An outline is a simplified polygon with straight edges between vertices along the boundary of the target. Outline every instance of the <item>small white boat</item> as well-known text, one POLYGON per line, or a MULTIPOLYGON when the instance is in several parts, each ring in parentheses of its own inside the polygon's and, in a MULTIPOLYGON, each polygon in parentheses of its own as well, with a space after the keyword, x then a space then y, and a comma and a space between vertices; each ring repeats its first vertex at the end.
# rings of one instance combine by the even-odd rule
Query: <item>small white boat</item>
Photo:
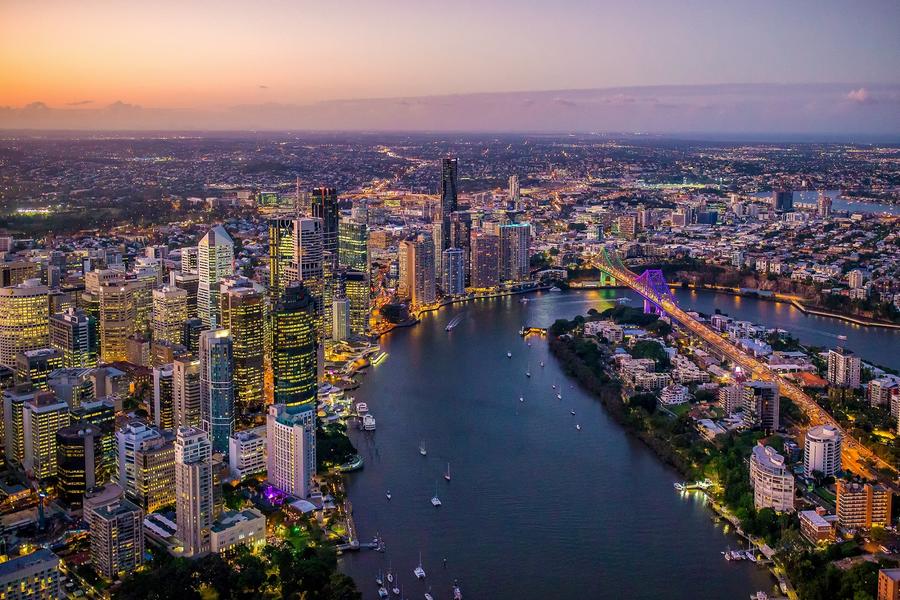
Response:
POLYGON ((562 398, 561 394, 557 393, 556 397, 557 397, 558 400, 561 400, 562 398))
POLYGON ((843 341, 847 340, 847 336, 845 335, 838 335, 837 337, 838 339, 843 341))
POLYGON ((414 570, 414 574, 417 579, 423 579, 427 576, 422 566, 421 553, 420 554, 420 558, 418 566, 414 570))
POLYGON ((424 443, 423 441, 420 445, 419 452, 421 456, 426 456, 427 454, 427 452, 424 445, 424 443))
POLYGON ((531 375, 530 371, 526 371, 525 373, 526 377, 531 377, 531 375))
POLYGON ((511 352, 507 352, 507 356, 508 358, 512 358, 512 354, 511 352))
POLYGON ((520 402, 524 402, 524 397, 522 396, 520 396, 519 400, 520 402))
POLYGON ((442 504, 440 499, 438 498, 437 491, 437 482, 435 485, 435 493, 431 500, 431 502, 434 507, 438 507, 442 504))
POLYGON ((394 576, 391 570, 390 569, 387 573, 386 578, 388 583, 393 583, 394 581, 394 576))
POLYGON ((576 414, 574 410, 570 410, 570 414, 574 416, 576 414))
POLYGON ((542 369, 545 365, 544 364, 544 362, 540 362, 540 366, 542 369))
POLYGON ((434 600, 433 596, 429 593, 427 591, 424 595, 425 600, 434 600))
POLYGON ((563 291, 558 287, 556 286, 552 286, 549 291, 552 292, 559 292, 563 291))
POLYGON ((448 461, 447 465, 447 469, 443 476, 446 481, 451 481, 450 467, 450 463, 448 461))
POLYGON ((389 593, 386 588, 382 587, 378 587, 378 594, 379 598, 385 599, 389 597, 389 593))
POLYGON ((400 591, 399 587, 395 586, 392 588, 392 592, 396 595, 399 596, 401 592, 400 591))
POLYGON ((581 428, 580 424, 576 424, 576 430, 581 430, 581 428))
POLYGON ((455 583, 454 584, 452 589, 453 593, 453 600, 462 600, 462 594, 459 586, 455 583))
POLYGON ((383 576, 380 570, 379 573, 375 581, 378 586, 381 587, 383 586, 383 576))
POLYGON ((389 489, 386 493, 386 496, 387 500, 391 500, 392 496, 392 495, 389 489))

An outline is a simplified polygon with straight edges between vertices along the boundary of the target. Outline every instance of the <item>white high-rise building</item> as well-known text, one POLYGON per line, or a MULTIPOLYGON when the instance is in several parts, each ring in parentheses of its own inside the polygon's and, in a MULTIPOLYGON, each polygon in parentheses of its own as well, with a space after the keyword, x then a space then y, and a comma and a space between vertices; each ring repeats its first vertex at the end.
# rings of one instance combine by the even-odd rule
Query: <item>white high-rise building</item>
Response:
POLYGON ((267 471, 265 453, 266 439, 251 430, 236 432, 229 440, 229 464, 231 475, 237 479, 242 480, 250 476, 267 471))
POLYGON ((839 347, 834 349, 830 349, 828 353, 827 368, 827 379, 829 384, 833 386, 850 388, 853 389, 858 388, 860 384, 860 375, 861 363, 859 357, 849 350, 839 347))
POLYGON ((198 270, 199 282, 197 294, 197 312, 205 327, 214 328, 219 324, 219 283, 221 279, 232 276, 234 272, 234 242, 223 226, 219 225, 212 228, 200 241, 198 247, 198 270))
POLYGON ((345 341, 350 337, 350 312, 351 304, 349 299, 345 298, 338 298, 333 301, 332 308, 332 328, 331 337, 334 342, 345 341))
POLYGON ((829 425, 821 425, 810 428, 806 434, 804 452, 804 473, 807 477, 812 476, 814 470, 826 476, 834 476, 841 468, 842 435, 838 429, 829 425))
POLYGON ((521 210, 520 185, 518 175, 510 175, 508 182, 508 191, 509 201, 512 203, 515 210, 521 210))
POLYGON ((316 446, 315 439, 316 417, 314 405, 301 405, 289 407, 284 405, 270 405, 268 409, 267 424, 267 481, 275 487, 289 494, 304 498, 308 495, 310 483, 316 472, 316 446))
POLYGON ((502 281, 520 282, 528 279, 530 268, 530 255, 531 227, 529 223, 510 223, 499 226, 500 240, 500 276, 502 281))
POLYGON ((778 511, 794 511, 794 478, 787 466, 784 457, 776 452, 774 448, 760 444, 753 448, 750 461, 750 483, 754 490, 754 503, 756 510, 771 508, 778 511))
POLYGON ((324 323, 325 308, 324 304, 328 302, 330 315, 331 298, 325 298, 325 267, 324 242, 324 229, 323 218, 301 218, 294 220, 294 233, 293 238, 294 250, 293 259, 286 270, 286 281, 301 281, 315 300, 317 331, 321 339, 327 337, 330 332, 331 323, 324 323))
POLYGON ((175 442, 175 475, 177 538, 183 543, 185 555, 193 557, 208 553, 210 549, 210 531, 214 516, 213 485, 211 455, 212 450, 208 434, 200 429, 183 427, 178 429, 175 442))
POLYGON ((186 290, 176 287, 166 287, 152 290, 153 304, 152 318, 153 336, 153 342, 166 341, 176 345, 182 343, 184 324, 188 317, 188 294, 186 290))
POLYGON ((443 251, 443 255, 442 264, 443 268, 442 279, 442 288, 445 295, 461 295, 465 293, 464 249, 458 248, 449 248, 443 251))

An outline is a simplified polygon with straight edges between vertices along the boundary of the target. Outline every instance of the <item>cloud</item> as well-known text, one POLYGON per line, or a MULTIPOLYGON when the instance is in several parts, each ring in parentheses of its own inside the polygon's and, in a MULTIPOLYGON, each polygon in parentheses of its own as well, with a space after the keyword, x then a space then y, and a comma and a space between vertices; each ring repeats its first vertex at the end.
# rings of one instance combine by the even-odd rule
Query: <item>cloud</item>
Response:
POLYGON ((859 88, 851 91, 846 95, 846 99, 852 102, 860 104, 869 104, 875 101, 872 97, 868 89, 864 87, 859 88))
POLYGON ((82 106, 84 105, 91 104, 95 101, 91 100, 81 100, 79 101, 75 101, 66 103, 66 106, 82 106))
POLYGON ((269 86, 260 84, 258 87, 260 89, 265 90, 269 89, 269 86))

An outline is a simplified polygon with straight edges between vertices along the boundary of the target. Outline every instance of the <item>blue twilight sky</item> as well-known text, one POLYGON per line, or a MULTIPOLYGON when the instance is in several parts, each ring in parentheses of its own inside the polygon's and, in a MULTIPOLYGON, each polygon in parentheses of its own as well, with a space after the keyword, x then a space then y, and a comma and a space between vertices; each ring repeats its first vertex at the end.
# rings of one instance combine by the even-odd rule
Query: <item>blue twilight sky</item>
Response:
MULTIPOLYGON (((784 112, 783 97, 766 99, 766 94, 786 90, 772 84, 836 84, 834 102, 811 108, 809 89, 794 100, 806 103, 803 123, 815 130, 877 129, 874 117, 838 113, 839 96, 856 109, 879 107, 877 121, 899 111, 897 88, 900 83, 900 3, 896 0, 740 0, 555 0, 391 0, 345 0, 338 2, 295 0, 185 0, 133 1, 4 0, 0 5, 0 126, 149 127, 193 121, 212 128, 317 126, 328 128, 352 121, 354 127, 456 129, 467 125, 424 110, 437 95, 456 107, 478 108, 461 95, 666 86, 695 87, 709 105, 725 84, 759 84, 752 95, 760 120, 744 124, 752 129, 765 126, 764 111, 784 112), (371 100, 360 115, 342 115, 335 124, 322 115, 354 101, 371 100), (418 112, 385 109, 384 99, 417 99, 418 112), (818 121, 807 111, 822 110, 818 121)), ((512 116, 499 129, 521 129, 533 120, 536 129, 569 128, 588 130, 616 125, 615 111, 592 111, 590 117, 562 119, 548 113, 512 116)), ((697 121, 672 112, 675 129, 694 127, 697 121)), ((484 119, 476 113, 469 129, 481 129, 484 119)), ((900 131, 896 117, 883 124, 900 131)), ((629 95, 647 97, 645 89, 629 95)))

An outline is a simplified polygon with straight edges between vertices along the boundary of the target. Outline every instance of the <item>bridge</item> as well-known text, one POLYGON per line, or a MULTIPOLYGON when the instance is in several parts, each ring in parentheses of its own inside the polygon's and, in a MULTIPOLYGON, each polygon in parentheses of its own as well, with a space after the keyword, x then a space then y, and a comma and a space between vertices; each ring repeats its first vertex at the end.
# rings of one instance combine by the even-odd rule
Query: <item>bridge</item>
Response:
POLYGON ((843 437, 842 448, 842 467, 872 479, 881 479, 872 467, 897 475, 898 469, 878 456, 843 429, 835 419, 798 386, 771 369, 768 365, 745 352, 680 308, 659 271, 648 271, 639 276, 626 267, 617 256, 611 256, 605 246, 600 252, 587 257, 591 265, 609 274, 622 284, 632 289, 644 298, 645 310, 659 314, 664 314, 677 321, 687 330, 714 348, 733 363, 740 366, 755 379, 777 383, 781 395, 788 398, 803 411, 808 418, 811 426, 830 425, 841 431, 843 437))

